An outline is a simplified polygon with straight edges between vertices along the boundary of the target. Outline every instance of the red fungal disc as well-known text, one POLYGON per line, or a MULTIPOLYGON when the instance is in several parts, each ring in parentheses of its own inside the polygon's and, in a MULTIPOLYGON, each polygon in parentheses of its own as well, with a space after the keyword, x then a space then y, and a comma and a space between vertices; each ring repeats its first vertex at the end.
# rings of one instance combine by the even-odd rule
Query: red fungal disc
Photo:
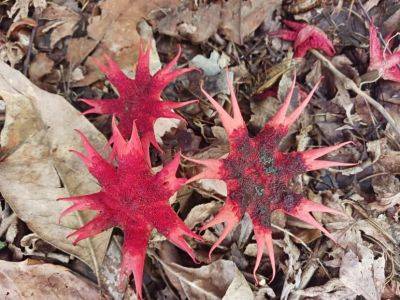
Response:
POLYGON ((151 76, 149 64, 151 47, 148 45, 146 50, 141 49, 139 53, 135 78, 132 79, 126 76, 115 62, 110 57, 105 56, 105 64, 101 64, 96 58, 95 62, 99 68, 107 77, 110 82, 116 89, 119 95, 118 99, 83 99, 82 101, 92 107, 84 113, 87 114, 104 114, 115 115, 119 121, 118 127, 124 137, 128 138, 131 132, 133 120, 136 124, 148 161, 150 162, 148 151, 151 143, 157 150, 162 151, 155 139, 154 131, 153 127, 156 120, 161 117, 185 120, 172 110, 197 102, 197 100, 183 102, 161 101, 161 94, 166 86, 180 76, 195 69, 193 68, 186 68, 174 69, 177 63, 181 53, 181 48, 179 47, 178 53, 173 60, 160 70, 151 76))
POLYGON ((122 229, 124 233, 123 256, 120 273, 120 285, 122 286, 133 272, 138 298, 142 298, 142 277, 148 239, 152 229, 154 228, 174 244, 189 254, 195 260, 194 252, 185 240, 184 236, 202 240, 200 236, 190 231, 169 205, 168 200, 187 180, 182 178, 177 178, 175 174, 180 162, 180 153, 157 174, 153 173, 147 162, 142 145, 139 138, 138 131, 134 122, 130 138, 127 142, 113 119, 112 125, 115 156, 117 167, 104 159, 93 147, 85 136, 79 132, 82 142, 87 154, 74 151, 83 161, 92 175, 97 179, 101 187, 99 192, 93 194, 60 199, 74 203, 62 213, 61 217, 72 212, 89 209, 99 212, 92 220, 70 235, 75 237, 74 244, 82 240, 95 235, 103 231, 116 226, 122 229))
POLYGON ((287 20, 282 21, 291 30, 283 29, 279 30, 276 32, 270 33, 271 36, 276 36, 288 41, 294 41, 294 57, 304 57, 310 49, 315 49, 323 51, 326 55, 331 56, 335 56, 335 51, 334 47, 332 43, 324 32, 318 28, 314 26, 304 23, 287 20))
POLYGON ((240 112, 237 100, 234 94, 232 85, 228 78, 233 111, 233 118, 206 92, 202 91, 216 109, 223 125, 227 132, 230 146, 230 152, 226 158, 217 160, 213 159, 203 160, 187 159, 203 166, 202 172, 192 178, 188 182, 200 179, 219 179, 225 181, 228 193, 226 202, 218 214, 201 229, 205 229, 220 223, 225 223, 225 228, 217 241, 210 250, 210 255, 241 219, 245 211, 249 214, 253 223, 258 252, 254 269, 254 275, 257 282, 256 274, 263 252, 266 251, 270 258, 273 270, 272 279, 275 275, 275 263, 272 242, 270 218, 272 211, 280 210, 303 221, 324 232, 328 237, 332 238, 326 229, 313 218, 310 212, 326 212, 334 214, 343 214, 337 211, 306 199, 302 196, 290 190, 288 184, 295 176, 307 171, 337 166, 351 166, 355 164, 320 160, 318 158, 342 147, 351 142, 346 142, 339 145, 300 152, 285 153, 280 151, 278 146, 283 137, 287 134, 289 127, 295 122, 311 99, 318 86, 319 81, 299 106, 288 115, 287 114, 295 85, 295 78, 281 107, 254 139, 250 137, 240 112))
POLYGON ((373 23, 371 23, 369 28, 370 32, 370 59, 369 70, 378 70, 380 75, 383 79, 392 81, 396 82, 400 82, 400 70, 398 66, 400 63, 400 51, 396 51, 394 54, 386 53, 383 51, 379 41, 377 31, 373 23))

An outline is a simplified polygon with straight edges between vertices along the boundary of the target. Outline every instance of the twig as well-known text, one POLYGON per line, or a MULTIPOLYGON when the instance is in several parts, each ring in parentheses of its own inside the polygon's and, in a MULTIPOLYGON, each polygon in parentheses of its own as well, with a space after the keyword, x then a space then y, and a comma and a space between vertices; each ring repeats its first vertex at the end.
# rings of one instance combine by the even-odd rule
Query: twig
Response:
POLYGON ((380 113, 387 121, 393 128, 400 138, 400 129, 392 117, 385 109, 382 105, 366 93, 358 87, 356 83, 341 72, 325 57, 322 54, 315 50, 311 50, 311 53, 315 56, 332 72, 334 76, 342 82, 344 87, 348 90, 350 90, 354 92, 358 95, 362 97, 380 113))
MULTIPOLYGON (((326 253, 328 249, 328 247, 327 243, 324 243, 314 255, 313 259, 309 260, 309 261, 305 269, 302 274, 299 285, 296 290, 301 290, 305 288, 308 284, 312 278, 315 272, 320 266, 324 267, 320 260, 326 253)), ((301 298, 301 294, 296 294, 291 295, 289 299, 290 300, 297 300, 301 298)))

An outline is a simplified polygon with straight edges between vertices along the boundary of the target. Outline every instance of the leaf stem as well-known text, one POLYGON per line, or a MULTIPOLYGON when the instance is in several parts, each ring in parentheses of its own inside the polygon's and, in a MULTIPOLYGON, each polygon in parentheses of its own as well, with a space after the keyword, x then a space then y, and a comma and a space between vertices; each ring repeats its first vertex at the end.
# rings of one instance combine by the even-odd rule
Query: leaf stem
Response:
POLYGON ((362 97, 380 113, 387 121, 393 128, 400 138, 400 129, 396 122, 393 118, 386 110, 382 105, 365 92, 351 79, 338 70, 328 59, 316 50, 311 50, 311 53, 315 56, 332 72, 335 77, 341 81, 346 89, 354 92, 358 95, 362 97))

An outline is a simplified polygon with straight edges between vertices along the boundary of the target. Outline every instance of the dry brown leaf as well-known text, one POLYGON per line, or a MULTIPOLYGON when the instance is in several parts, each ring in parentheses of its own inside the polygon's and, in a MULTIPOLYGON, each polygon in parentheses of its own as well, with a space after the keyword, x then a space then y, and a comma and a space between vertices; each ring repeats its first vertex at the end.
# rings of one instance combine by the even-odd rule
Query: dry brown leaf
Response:
POLYGON ((87 37, 82 37, 78 38, 73 38, 68 41, 68 46, 67 50, 66 59, 69 63, 70 68, 71 72, 86 59, 89 54, 94 50, 98 43, 98 41, 92 39, 87 37))
POLYGON ((246 280, 233 262, 226 260, 218 260, 208 265, 197 268, 189 268, 178 265, 174 263, 168 264, 166 262, 160 261, 167 275, 171 282, 178 291, 182 298, 193 299, 208 299, 212 300, 225 299, 253 299, 253 294, 246 280))
POLYGON ((393 246, 391 246, 389 242, 392 231, 388 221, 384 215, 382 215, 377 218, 361 219, 356 220, 349 218, 339 222, 328 223, 328 228, 331 232, 338 244, 342 247, 347 249, 349 248, 355 250, 358 244, 363 243, 362 233, 380 242, 387 249, 393 251, 393 246))
POLYGON ((220 27, 222 31, 228 39, 238 44, 242 44, 244 38, 255 31, 260 26, 263 21, 267 23, 274 13, 282 4, 282 0, 252 0, 248 1, 236 0, 227 0, 229 1, 224 1, 221 13, 221 21, 222 23, 220 27))
POLYGON ((47 2, 46 0, 16 0, 11 8, 7 13, 9 17, 10 17, 14 16, 13 21, 17 21, 22 18, 26 18, 28 15, 29 11, 29 7, 32 6, 36 8, 36 9, 40 9, 42 10, 46 8, 47 2))
POLYGON ((361 295, 368 300, 380 300, 385 282, 385 276, 384 272, 385 264, 385 258, 382 256, 375 259, 374 254, 368 247, 358 244, 358 250, 359 256, 350 250, 344 255, 340 269, 340 279, 344 286, 349 287, 356 295, 361 295))
POLYGON ((192 209, 189 213, 184 222, 189 228, 193 229, 196 225, 201 224, 208 218, 212 215, 213 215, 221 208, 221 204, 216 201, 214 201, 207 203, 198 205, 193 208, 192 209))
POLYGON ((394 151, 388 144, 386 139, 379 139, 381 140, 371 141, 367 143, 368 152, 372 153, 374 160, 372 166, 375 174, 379 175, 372 177, 372 186, 376 195, 377 201, 370 204, 371 208, 383 211, 400 203, 400 180, 396 177, 400 172, 400 151, 394 151))
POLYGON ((285 280, 283 286, 281 299, 282 298, 286 299, 293 291, 295 291, 297 286, 299 286, 302 271, 301 264, 299 260, 300 256, 300 251, 297 247, 289 237, 286 233, 283 240, 283 251, 287 254, 288 258, 285 262, 285 264, 280 264, 284 269, 285 276, 285 280))
POLYGON ((352 300, 357 298, 357 297, 352 290, 344 286, 342 282, 336 278, 332 279, 323 285, 319 286, 311 287, 304 290, 300 290, 295 292, 296 296, 310 297, 311 299, 318 300, 352 300))
POLYGON ((0 63, 0 94, 6 103, 6 115, 5 126, 1 133, 1 141, 3 153, 6 157, 0 165, 0 190, 4 198, 21 220, 25 222, 31 230, 39 235, 42 239, 56 247, 79 258, 93 268, 102 261, 106 250, 110 235, 110 231, 102 233, 90 240, 85 240, 74 246, 66 237, 72 230, 79 227, 91 217, 94 213, 85 212, 81 213, 79 218, 77 214, 66 217, 59 223, 60 212, 70 204, 62 201, 56 202, 57 198, 73 195, 92 193, 99 190, 99 186, 79 159, 68 150, 72 148, 79 150, 83 149, 74 129, 79 129, 100 149, 105 145, 106 139, 89 121, 76 110, 62 97, 42 90, 35 86, 18 71, 13 69, 4 63, 0 63))
POLYGON ((40 32, 44 33, 51 30, 50 39, 50 48, 53 49, 57 42, 68 36, 71 36, 77 28, 77 25, 81 18, 79 14, 65 6, 58 5, 54 3, 50 3, 48 7, 44 10, 42 16, 41 14, 41 19, 48 20, 45 26, 40 28, 40 32))
POLYGON ((255 127, 256 128, 263 128, 268 119, 275 114, 278 108, 280 107, 281 103, 279 100, 273 97, 267 97, 267 98, 259 101, 253 102, 250 103, 250 107, 253 114, 251 115, 249 123, 250 125, 255 127))
MULTIPOLYGON (((147 16, 149 12, 155 9, 160 9, 178 4, 179 0, 157 0, 153 1, 121 0, 106 0, 99 3, 97 8, 93 11, 101 14, 95 14, 90 18, 87 30, 89 38, 97 42, 99 46, 90 57, 98 57, 105 53, 111 53, 113 57, 118 63, 122 70, 131 72, 137 59, 137 55, 140 44, 140 36, 136 30, 138 22, 147 16)), ((89 71, 84 79, 73 84, 75 86, 82 86, 89 85, 102 77, 93 63, 89 58, 85 65, 89 71)))
POLYGON ((181 6, 173 10, 160 20, 156 22, 156 28, 160 33, 176 37, 181 37, 186 38, 195 43, 199 43, 203 42, 217 32, 220 21, 221 5, 217 3, 200 5, 195 11, 186 6, 181 6))
POLYGON ((254 297, 251 289, 245 278, 242 273, 238 270, 237 269, 236 274, 236 275, 233 280, 230 284, 225 294, 222 299, 223 300, 227 300, 244 299, 249 300, 254 299, 254 297))
POLYGON ((46 75, 52 72, 54 64, 54 61, 50 59, 47 55, 47 54, 42 52, 37 54, 31 63, 29 67, 29 76, 32 81, 36 83, 37 82, 46 75))
POLYGON ((0 260, 0 293, 3 299, 10 299, 17 300, 30 299, 34 300, 45 299, 101 299, 100 291, 98 290, 97 286, 80 276, 71 272, 70 270, 62 266, 31 260, 30 259, 20 262, 11 262, 0 260))

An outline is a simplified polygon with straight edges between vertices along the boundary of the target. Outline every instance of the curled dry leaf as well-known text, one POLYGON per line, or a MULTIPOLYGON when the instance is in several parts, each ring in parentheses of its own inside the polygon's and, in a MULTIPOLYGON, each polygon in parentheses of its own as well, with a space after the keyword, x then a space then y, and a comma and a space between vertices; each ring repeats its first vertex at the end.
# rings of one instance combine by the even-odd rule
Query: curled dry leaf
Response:
POLYGON ((58 5, 54 3, 50 3, 50 4, 43 12, 41 18, 48 21, 44 27, 39 28, 38 35, 44 34, 51 30, 50 37, 50 42, 49 46, 52 50, 59 41, 68 36, 71 36, 77 28, 78 23, 82 17, 79 14, 65 6, 58 5))
POLYGON ((390 236, 393 234, 388 221, 383 214, 379 218, 359 219, 360 220, 348 219, 342 221, 330 223, 328 226, 333 232, 336 242, 342 247, 347 249, 351 249, 355 250, 357 247, 357 245, 363 242, 362 235, 363 234, 370 237, 374 240, 377 240, 381 244, 389 251, 394 251, 393 247, 389 242, 394 239, 390 236))
POLYGON ((193 208, 188 215, 184 221, 187 226, 191 229, 192 229, 197 225, 202 223, 211 215, 212 215, 218 211, 218 209, 222 206, 217 201, 213 201, 208 203, 198 205, 193 208))
POLYGON ((178 291, 182 299, 204 299, 217 300, 221 298, 225 300, 232 299, 253 299, 253 295, 249 285, 240 271, 232 261, 224 260, 219 260, 205 266, 198 268, 187 268, 174 263, 169 263, 159 260, 172 284, 178 291))
POLYGON ((65 267, 36 261, 30 259, 20 262, 11 262, 0 260, 0 295, 6 299, 22 300, 25 299, 102 299, 97 286, 83 278, 73 273, 65 267))
POLYGON ((339 279, 335 278, 320 286, 311 287, 303 290, 299 290, 295 292, 296 296, 311 297, 312 299, 323 300, 336 300, 340 299, 353 300, 357 297, 352 290, 344 286, 342 282, 339 279))
POLYGON ((24 76, 4 63, 0 63, 0 94, 6 103, 7 111, 4 129, 1 133, 2 148, 5 158, 0 165, 0 191, 4 198, 21 220, 25 222, 29 228, 47 242, 60 249, 79 258, 93 268, 102 261, 106 250, 110 235, 110 231, 98 235, 89 242, 84 241, 75 246, 65 237, 73 230, 80 227, 82 222, 86 222, 92 217, 94 213, 86 212, 63 219, 61 225, 58 220, 60 213, 70 204, 56 201, 57 198, 94 192, 98 191, 99 187, 96 182, 83 165, 68 149, 83 149, 73 129, 79 129, 90 137, 91 141, 100 148, 106 143, 105 137, 83 116, 70 105, 65 99, 60 96, 46 92, 35 86, 24 76))

